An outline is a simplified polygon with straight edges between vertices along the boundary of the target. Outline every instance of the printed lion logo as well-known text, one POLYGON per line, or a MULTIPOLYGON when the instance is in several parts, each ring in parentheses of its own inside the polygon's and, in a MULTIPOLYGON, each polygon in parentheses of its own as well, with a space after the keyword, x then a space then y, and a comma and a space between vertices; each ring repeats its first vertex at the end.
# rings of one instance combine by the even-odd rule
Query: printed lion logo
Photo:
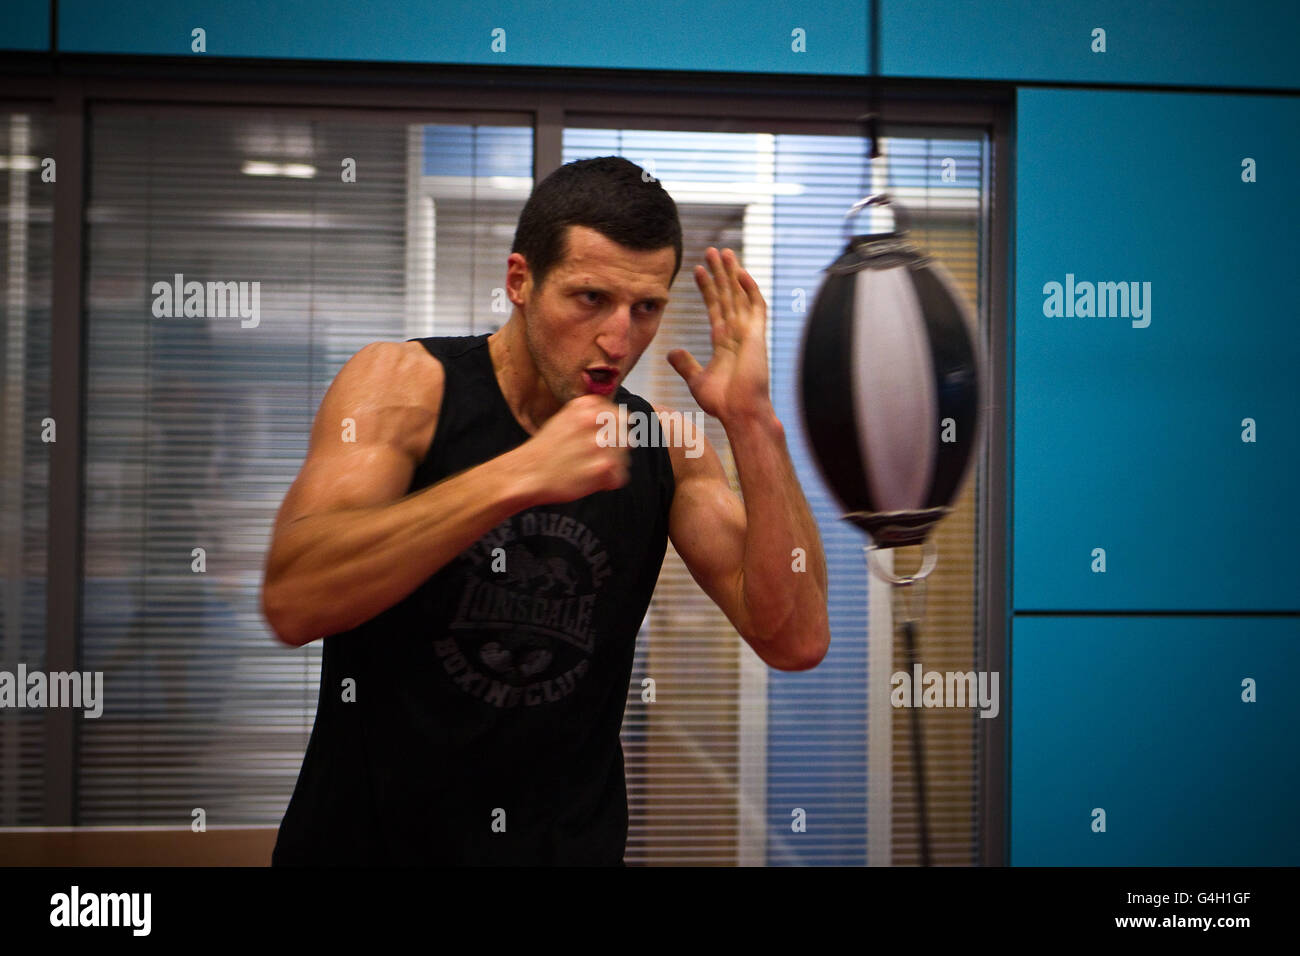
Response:
POLYGON ((573 595, 579 582, 569 565, 563 558, 556 556, 539 559, 525 547, 521 545, 513 548, 507 554, 507 569, 505 583, 527 588, 538 578, 543 582, 538 590, 547 591, 559 586, 563 587, 566 594, 573 595))
POLYGON ((461 592, 449 604, 446 628, 434 637, 433 649, 452 687, 497 709, 528 708, 552 704, 573 694, 591 667, 598 628, 598 597, 612 571, 609 555, 597 534, 583 522, 565 513, 537 510, 513 515, 478 541, 448 575, 449 585, 461 592))
POLYGON ((480 658, 492 670, 510 679, 520 679, 543 671, 551 662, 553 655, 551 651, 545 648, 517 648, 521 658, 515 663, 516 651, 505 647, 501 643, 494 641, 485 644, 480 650, 480 658))

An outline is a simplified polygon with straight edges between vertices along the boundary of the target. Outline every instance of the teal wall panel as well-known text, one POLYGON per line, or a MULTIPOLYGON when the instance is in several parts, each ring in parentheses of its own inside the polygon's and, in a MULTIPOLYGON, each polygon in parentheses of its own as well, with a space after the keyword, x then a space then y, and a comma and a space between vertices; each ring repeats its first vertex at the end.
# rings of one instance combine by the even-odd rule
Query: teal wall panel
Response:
POLYGON ((1300 512, 1296 500, 1300 437, 1295 418, 1300 342, 1292 283, 1300 253, 1300 194, 1293 181, 1294 156, 1300 153, 1300 98, 1133 92, 1020 90, 1018 99, 1013 545, 1015 610, 1300 610, 1300 512), (1050 282, 1080 292, 1083 283, 1125 283, 1139 298, 1107 298, 1107 316, 1051 315, 1050 282), (1242 162, 1255 161, 1257 182, 1242 182, 1242 162), (1094 571, 1094 548, 1105 550, 1105 574, 1094 571), (1246 419, 1254 420, 1255 442, 1243 441, 1246 419))
POLYGON ((1300 769, 1295 742, 1300 738, 1300 618, 1158 618, 1018 617, 1013 628, 1011 702, 1011 864, 1043 866, 1300 865, 1300 769), (1255 703, 1243 703, 1243 679, 1255 680, 1255 703), (1094 832, 1094 809, 1105 811, 1105 832, 1094 832))
POLYGON ((59 5, 59 48, 63 52, 483 64, 496 65, 862 75, 867 68, 866 4, 860 0, 842 0, 794 6, 772 0, 734 0, 705 4, 674 0, 651 3, 626 3, 616 0, 501 2, 488 5, 381 0, 362 3, 337 0, 282 0, 270 5, 257 0, 81 0, 63 0, 59 5), (191 31, 198 26, 206 31, 206 53, 191 53, 191 31), (803 50, 798 52, 796 31, 802 31, 803 50))
POLYGON ((0 0, 0 50, 48 52, 50 47, 51 0, 0 0))
POLYGON ((1252 0, 1247 4, 1216 0, 1066 0, 881 0, 880 27, 881 71, 885 76, 1118 84, 1300 88, 1300 67, 1294 53, 1300 34, 1300 4, 1292 0, 1252 0), (1094 52, 1095 29, 1105 30, 1105 52, 1094 52))

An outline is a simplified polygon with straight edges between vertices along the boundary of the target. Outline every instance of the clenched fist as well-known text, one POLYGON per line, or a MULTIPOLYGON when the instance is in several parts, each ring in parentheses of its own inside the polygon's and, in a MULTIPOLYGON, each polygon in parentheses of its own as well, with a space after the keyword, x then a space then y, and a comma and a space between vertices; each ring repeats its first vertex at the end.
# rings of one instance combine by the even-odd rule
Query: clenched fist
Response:
POLYGON ((618 434, 626 435, 626 406, 618 406, 600 395, 583 395, 571 400, 547 420, 539 430, 517 450, 520 464, 535 481, 533 501, 538 504, 567 502, 581 498, 598 491, 618 489, 629 481, 628 449, 614 443, 601 444, 599 437, 602 431, 609 432, 609 414, 617 415, 618 434))

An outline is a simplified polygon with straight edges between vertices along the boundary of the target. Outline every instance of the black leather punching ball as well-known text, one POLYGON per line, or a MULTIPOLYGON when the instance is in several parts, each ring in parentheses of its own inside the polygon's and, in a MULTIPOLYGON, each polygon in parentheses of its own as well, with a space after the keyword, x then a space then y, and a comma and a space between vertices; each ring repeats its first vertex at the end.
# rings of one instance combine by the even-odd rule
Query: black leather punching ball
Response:
POLYGON ((884 193, 859 201, 848 213, 849 218, 869 204, 890 205, 894 213, 894 232, 852 236, 838 259, 828 267, 805 329, 800 358, 800 403, 806 434, 824 478, 847 512, 844 517, 865 530, 879 548, 923 544, 958 492, 980 437, 980 367, 976 322, 949 272, 908 239, 906 211, 884 193))

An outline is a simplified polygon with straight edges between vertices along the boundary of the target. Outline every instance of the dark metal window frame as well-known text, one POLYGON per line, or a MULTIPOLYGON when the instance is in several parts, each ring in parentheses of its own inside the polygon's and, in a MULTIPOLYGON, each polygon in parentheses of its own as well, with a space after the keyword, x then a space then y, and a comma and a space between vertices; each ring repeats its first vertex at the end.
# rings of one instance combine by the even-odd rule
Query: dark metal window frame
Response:
MULTIPOLYGON (((0 106, 25 102, 54 110, 58 187, 54 198, 50 413, 59 423, 60 441, 51 445, 48 534, 46 666, 49 670, 76 670, 80 649, 85 497, 84 448, 85 369, 84 242, 87 132, 91 108, 104 103, 286 108, 336 118, 350 113, 372 119, 382 110, 409 122, 499 123, 513 115, 534 125, 534 181, 562 165, 562 135, 566 126, 859 136, 872 92, 879 96, 882 136, 941 134, 959 127, 986 132, 992 148, 983 211, 989 240, 981 252, 981 295, 986 306, 985 351, 989 365, 987 447, 973 474, 980 483, 978 621, 985 640, 980 666, 1001 673, 1009 695, 1008 545, 1009 421, 1009 293, 1013 280, 1011 255, 1014 88, 1007 84, 783 75, 521 68, 372 66, 364 64, 20 54, 10 58, 10 73, 0 76, 0 106)), ((979 791, 980 863, 1001 866, 1007 861, 1007 745, 1010 727, 1009 699, 1003 701, 1001 719, 978 721, 983 760, 979 791)), ((46 716, 45 826, 75 826, 77 730, 73 711, 55 708, 46 716)))

